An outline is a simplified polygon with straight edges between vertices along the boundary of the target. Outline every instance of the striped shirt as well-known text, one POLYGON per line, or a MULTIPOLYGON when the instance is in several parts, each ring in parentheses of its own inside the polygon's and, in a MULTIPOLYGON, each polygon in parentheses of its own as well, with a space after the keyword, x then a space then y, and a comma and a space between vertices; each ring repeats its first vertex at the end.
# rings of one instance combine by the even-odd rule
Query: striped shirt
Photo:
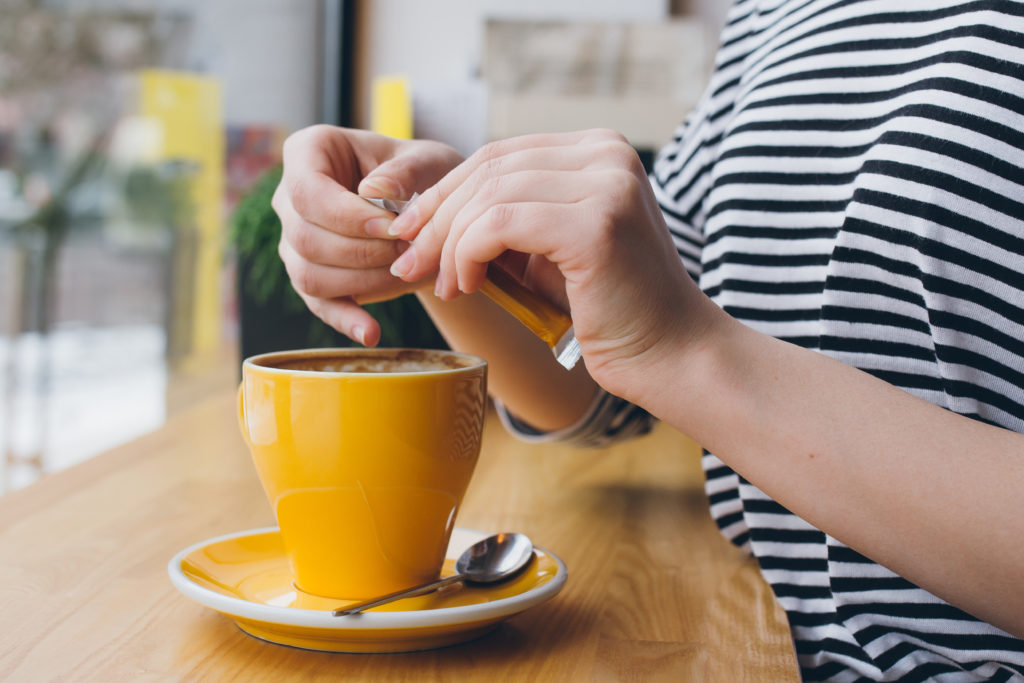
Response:
MULTIPOLYGON (((707 294, 734 317, 767 334, 834 357, 946 409, 1005 428, 1024 433, 1024 1, 737 0, 725 25, 714 74, 699 106, 657 158, 651 180, 682 262, 707 294)), ((754 555, 788 617, 801 670, 806 680, 961 681, 1024 681, 1024 642, 957 609, 852 550, 783 508, 708 452, 702 458, 712 516, 725 536, 754 555)), ((650 429, 649 415, 611 396, 602 396, 583 420, 566 431, 542 436, 506 414, 509 427, 533 438, 565 438, 593 446, 650 429)))

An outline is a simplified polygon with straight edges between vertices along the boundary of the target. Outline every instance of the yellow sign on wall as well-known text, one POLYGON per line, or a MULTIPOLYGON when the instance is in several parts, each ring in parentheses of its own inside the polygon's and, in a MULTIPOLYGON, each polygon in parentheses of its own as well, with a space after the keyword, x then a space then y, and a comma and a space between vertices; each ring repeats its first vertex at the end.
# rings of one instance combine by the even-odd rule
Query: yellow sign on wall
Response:
POLYGON ((374 132, 400 139, 411 139, 413 135, 413 108, 409 84, 404 77, 379 77, 373 80, 371 115, 371 127, 374 132))
POLYGON ((221 339, 222 312, 221 278, 223 242, 223 207, 225 180, 225 143, 221 84, 217 79, 192 73, 166 70, 143 70, 140 75, 140 115, 159 122, 162 132, 157 160, 179 163, 192 170, 191 188, 197 240, 193 276, 190 289, 190 351, 194 354, 213 350, 219 346, 221 339))

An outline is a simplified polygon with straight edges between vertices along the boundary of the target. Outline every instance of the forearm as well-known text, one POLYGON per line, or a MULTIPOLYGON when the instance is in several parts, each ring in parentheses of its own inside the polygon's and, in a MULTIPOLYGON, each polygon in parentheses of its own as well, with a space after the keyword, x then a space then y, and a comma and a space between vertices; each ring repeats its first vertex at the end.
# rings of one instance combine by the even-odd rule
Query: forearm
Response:
POLYGON ((517 416, 538 429, 551 431, 567 427, 580 418, 591 404, 598 389, 581 362, 570 372, 557 363, 549 347, 514 318, 479 292, 445 302, 422 290, 417 296, 452 348, 484 357, 489 363, 489 392, 501 401, 517 416))
POLYGON ((762 335, 729 319, 696 350, 661 356, 665 362, 645 369, 646 377, 636 377, 636 386, 648 387, 634 400, 694 438, 784 506, 858 551, 953 604, 1020 637, 1024 633, 1024 519, 1018 508, 1024 481, 1024 436, 946 411, 836 360, 762 335), (669 390, 662 377, 680 378, 669 390))

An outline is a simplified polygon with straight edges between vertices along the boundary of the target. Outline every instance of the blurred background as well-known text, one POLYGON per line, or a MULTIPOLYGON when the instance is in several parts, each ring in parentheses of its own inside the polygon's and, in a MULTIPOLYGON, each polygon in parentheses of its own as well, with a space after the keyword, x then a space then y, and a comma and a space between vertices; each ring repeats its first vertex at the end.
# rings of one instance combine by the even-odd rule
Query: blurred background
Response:
MULTIPOLYGON (((276 257, 280 227, 268 203, 280 173, 280 145, 290 132, 317 122, 369 128, 394 136, 440 139, 468 154, 489 140, 533 132, 610 127, 625 133, 647 164, 696 101, 705 82, 729 0, 433 0, 216 0, 0 0, 0 495, 157 428, 171 413, 237 386, 240 358, 263 351, 348 343, 304 311, 276 257)), ((387 345, 439 346, 444 344, 413 298, 377 305, 387 345)))

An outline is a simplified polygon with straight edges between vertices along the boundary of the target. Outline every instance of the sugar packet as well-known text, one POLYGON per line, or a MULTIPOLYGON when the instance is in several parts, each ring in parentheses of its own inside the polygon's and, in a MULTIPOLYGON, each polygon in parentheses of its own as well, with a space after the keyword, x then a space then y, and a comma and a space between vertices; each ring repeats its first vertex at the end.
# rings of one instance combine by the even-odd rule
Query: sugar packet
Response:
MULTIPOLYGON (((524 285, 497 264, 491 263, 488 268, 486 279, 480 290, 516 318, 549 346, 558 362, 567 369, 572 369, 581 358, 581 350, 573 328, 571 318, 559 308, 524 285)), ((399 214, 416 198, 415 194, 407 201, 363 197, 371 203, 386 210, 399 214)))

